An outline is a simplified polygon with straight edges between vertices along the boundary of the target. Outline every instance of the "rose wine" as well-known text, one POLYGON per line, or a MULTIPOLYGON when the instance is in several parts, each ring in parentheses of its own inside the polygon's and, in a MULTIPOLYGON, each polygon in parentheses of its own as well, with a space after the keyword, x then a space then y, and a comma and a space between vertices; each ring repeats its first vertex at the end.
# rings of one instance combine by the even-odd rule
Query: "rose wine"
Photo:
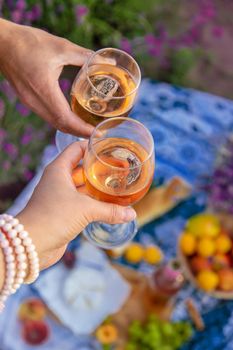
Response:
POLYGON ((131 205, 141 199, 149 189, 153 178, 154 169, 153 154, 148 160, 148 152, 139 144, 131 140, 123 138, 107 138, 109 139, 100 140, 94 145, 95 149, 95 154, 89 151, 88 155, 84 161, 84 172, 86 189, 89 194, 96 199, 107 202, 115 203, 126 206, 131 205))
POLYGON ((127 116, 133 105, 136 95, 136 84, 129 72, 122 68, 113 65, 105 64, 97 64, 89 67, 88 70, 88 76, 84 77, 82 72, 80 76, 78 76, 71 93, 71 107, 74 113, 78 115, 83 120, 95 126, 106 118, 120 116, 127 116))

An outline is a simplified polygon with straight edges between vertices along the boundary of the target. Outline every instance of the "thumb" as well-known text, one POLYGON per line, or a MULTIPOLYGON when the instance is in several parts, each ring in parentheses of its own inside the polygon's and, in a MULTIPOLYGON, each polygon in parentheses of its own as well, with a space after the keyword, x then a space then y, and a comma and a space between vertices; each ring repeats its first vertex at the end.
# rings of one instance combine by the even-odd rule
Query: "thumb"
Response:
POLYGON ((64 64, 67 65, 82 66, 88 59, 93 53, 93 51, 77 45, 69 41, 67 47, 66 46, 66 51, 64 57, 65 61, 64 64))
POLYGON ((78 141, 80 142, 75 142, 70 145, 57 157, 53 163, 56 167, 58 167, 62 168, 71 172, 78 164, 83 157, 87 146, 88 141, 78 141))
POLYGON ((89 197, 88 210, 89 215, 88 220, 89 222, 98 221, 102 221, 106 223, 113 224, 123 223, 134 220, 136 217, 136 213, 134 209, 133 208, 125 207, 115 204, 98 201, 89 197))

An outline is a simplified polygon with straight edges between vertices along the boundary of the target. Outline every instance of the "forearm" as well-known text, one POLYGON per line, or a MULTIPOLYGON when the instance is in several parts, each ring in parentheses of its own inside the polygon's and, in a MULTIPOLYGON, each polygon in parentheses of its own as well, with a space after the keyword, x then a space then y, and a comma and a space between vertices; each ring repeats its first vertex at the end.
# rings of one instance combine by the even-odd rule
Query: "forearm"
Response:
POLYGON ((1 247, 0 250, 0 292, 2 288, 4 283, 5 275, 5 265, 3 253, 1 247))
POLYGON ((18 40, 18 38, 17 34, 18 30, 21 26, 9 21, 0 18, 0 71, 3 71, 4 69, 5 62, 9 61, 11 59, 10 48, 13 47, 18 40))

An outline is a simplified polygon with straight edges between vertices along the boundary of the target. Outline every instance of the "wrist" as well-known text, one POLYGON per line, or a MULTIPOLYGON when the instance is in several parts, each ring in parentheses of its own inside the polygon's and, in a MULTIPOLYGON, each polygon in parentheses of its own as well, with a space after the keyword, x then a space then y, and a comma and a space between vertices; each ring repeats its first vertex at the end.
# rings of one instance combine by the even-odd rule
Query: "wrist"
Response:
POLYGON ((1 291, 4 283, 5 277, 5 266, 4 257, 1 247, 0 250, 0 289, 1 291))
POLYGON ((43 221, 42 217, 40 222, 39 220, 38 222, 36 213, 30 213, 30 211, 26 207, 21 213, 17 215, 17 218, 21 224, 22 224, 32 240, 33 244, 35 245, 36 251, 38 255, 40 263, 40 269, 43 270, 46 266, 47 268, 46 253, 46 245, 44 244, 43 235, 44 237, 43 232, 44 232, 48 233, 43 229, 43 221))

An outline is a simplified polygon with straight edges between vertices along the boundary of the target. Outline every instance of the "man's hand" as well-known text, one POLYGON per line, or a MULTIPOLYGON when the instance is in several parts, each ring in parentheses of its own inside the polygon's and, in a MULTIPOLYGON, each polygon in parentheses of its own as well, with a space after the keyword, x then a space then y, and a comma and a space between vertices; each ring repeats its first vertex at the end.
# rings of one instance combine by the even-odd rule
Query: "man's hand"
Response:
POLYGON ((0 19, 0 70, 14 87, 21 101, 36 113, 51 124, 56 128, 64 132, 86 137, 90 136, 93 127, 83 121, 76 115, 72 112, 68 103, 59 86, 58 80, 62 70, 65 65, 69 65, 82 66, 92 53, 92 51, 76 45, 65 39, 54 36, 42 30, 26 26, 19 25, 0 19))

